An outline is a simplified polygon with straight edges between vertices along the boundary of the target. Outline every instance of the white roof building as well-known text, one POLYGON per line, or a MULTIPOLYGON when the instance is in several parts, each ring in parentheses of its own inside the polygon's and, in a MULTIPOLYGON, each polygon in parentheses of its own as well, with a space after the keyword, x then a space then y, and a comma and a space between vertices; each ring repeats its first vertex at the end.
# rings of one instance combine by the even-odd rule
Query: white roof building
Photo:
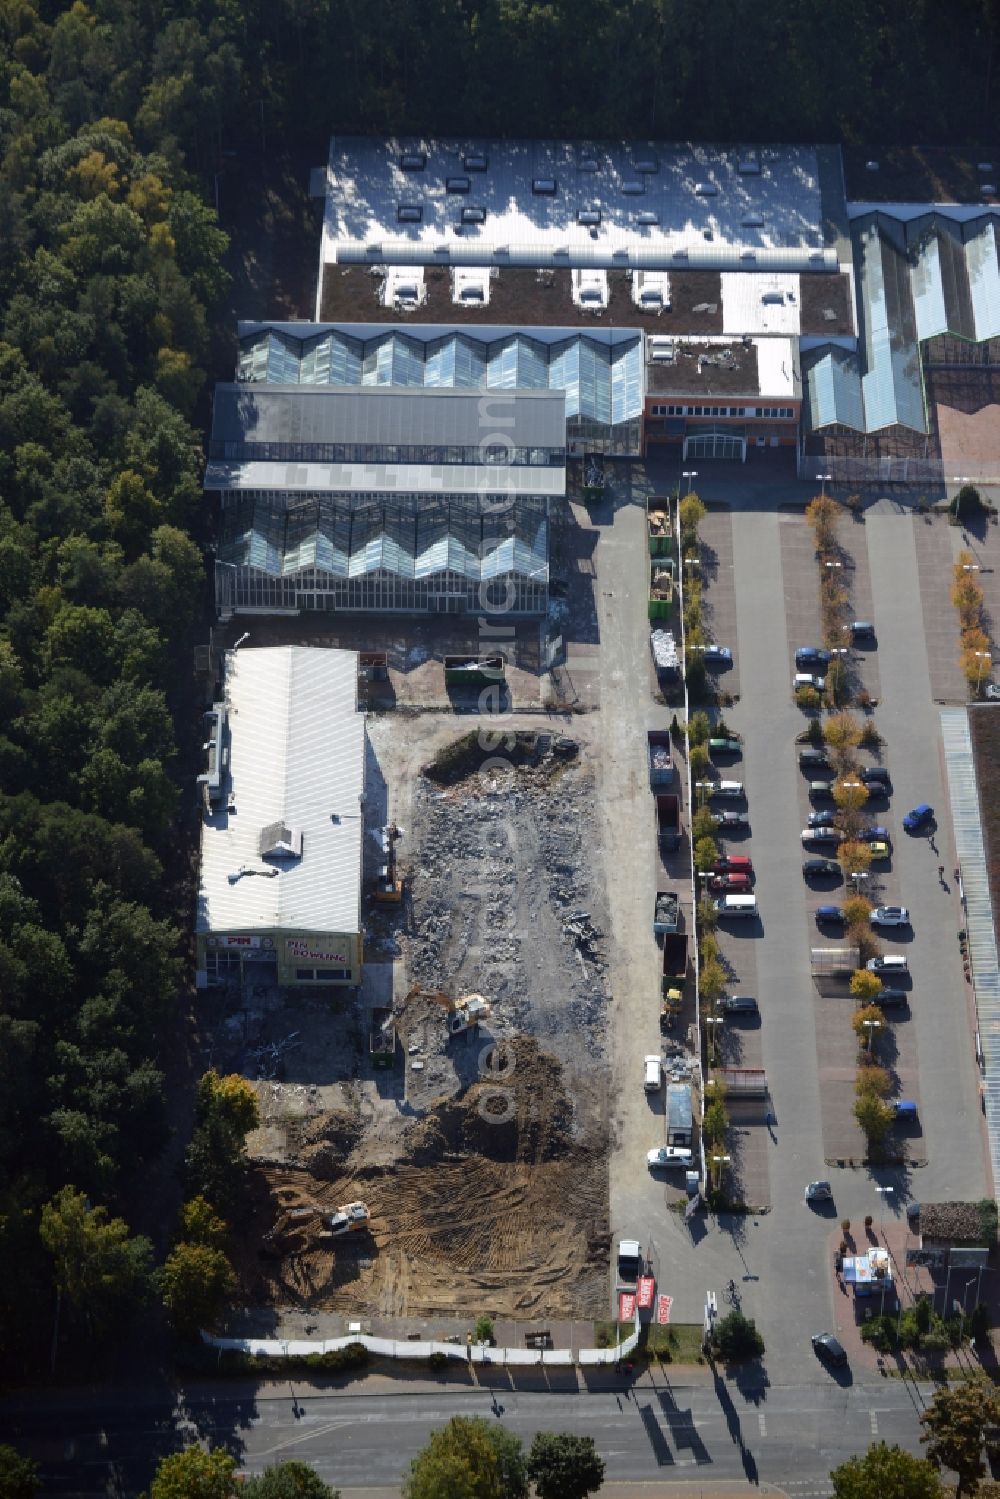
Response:
POLYGON ((305 940, 318 937, 357 938, 360 931, 360 895, 364 828, 365 718, 357 709, 357 654, 343 650, 291 646, 237 649, 225 658, 226 778, 219 810, 209 810, 203 821, 197 927, 200 951, 228 942, 260 955, 273 949, 281 976, 299 960, 353 968, 346 945, 344 963, 334 961, 341 953, 305 940))

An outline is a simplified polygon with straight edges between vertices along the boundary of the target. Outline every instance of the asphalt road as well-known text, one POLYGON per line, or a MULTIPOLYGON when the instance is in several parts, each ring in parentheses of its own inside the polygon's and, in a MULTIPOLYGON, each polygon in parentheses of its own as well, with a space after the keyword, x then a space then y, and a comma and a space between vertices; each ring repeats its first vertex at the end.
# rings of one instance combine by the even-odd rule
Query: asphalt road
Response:
POLYGON ((44 1493, 61 1495, 136 1494, 147 1481, 157 1458, 198 1438, 233 1451, 248 1472, 294 1457, 309 1462, 326 1481, 343 1489, 392 1490, 431 1432, 457 1413, 497 1419, 528 1443, 536 1431, 553 1429, 592 1436, 606 1462, 608 1482, 696 1482, 702 1487, 735 1480, 779 1484, 796 1499, 829 1494, 829 1470, 878 1436, 918 1451, 919 1413, 930 1389, 891 1379, 866 1389, 828 1379, 823 1386, 741 1390, 728 1380, 686 1386, 657 1375, 656 1383, 589 1394, 499 1390, 495 1407, 490 1391, 403 1390, 377 1396, 272 1385, 256 1393, 220 1386, 177 1407, 168 1402, 104 1404, 99 1396, 60 1401, 46 1398, 0 1406, 0 1432, 41 1463, 44 1493))

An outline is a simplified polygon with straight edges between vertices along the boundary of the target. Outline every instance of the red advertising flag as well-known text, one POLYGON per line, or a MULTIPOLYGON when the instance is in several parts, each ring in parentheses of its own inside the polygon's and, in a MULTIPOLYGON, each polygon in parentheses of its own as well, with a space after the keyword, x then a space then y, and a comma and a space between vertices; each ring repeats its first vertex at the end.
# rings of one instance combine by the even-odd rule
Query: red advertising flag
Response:
POLYGON ((636 1294, 631 1292, 621 1292, 619 1298, 619 1321, 624 1322, 631 1322, 635 1321, 636 1301, 636 1294))
POLYGON ((646 1310, 651 1309, 654 1303, 655 1281, 654 1276, 642 1276, 638 1279, 637 1288, 637 1303, 639 1308, 646 1310))
POLYGON ((658 1298, 657 1313, 657 1323, 660 1325, 665 1325, 669 1323, 672 1303, 672 1297, 666 1294, 660 1294, 658 1298))

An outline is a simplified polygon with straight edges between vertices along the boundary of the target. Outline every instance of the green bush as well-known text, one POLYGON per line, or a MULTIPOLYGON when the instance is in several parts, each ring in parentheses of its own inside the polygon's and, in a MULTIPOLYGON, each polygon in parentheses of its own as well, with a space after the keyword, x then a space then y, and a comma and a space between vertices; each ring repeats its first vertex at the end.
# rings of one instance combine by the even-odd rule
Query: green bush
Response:
POLYGON ((794 694, 796 705, 804 711, 818 711, 821 705, 821 696, 816 688, 803 685, 796 689, 794 694))
POLYGON ((739 1311, 735 1309, 717 1323, 712 1334, 713 1349, 719 1357, 728 1362, 734 1362, 763 1356, 765 1349, 764 1341, 753 1320, 746 1317, 739 1311))

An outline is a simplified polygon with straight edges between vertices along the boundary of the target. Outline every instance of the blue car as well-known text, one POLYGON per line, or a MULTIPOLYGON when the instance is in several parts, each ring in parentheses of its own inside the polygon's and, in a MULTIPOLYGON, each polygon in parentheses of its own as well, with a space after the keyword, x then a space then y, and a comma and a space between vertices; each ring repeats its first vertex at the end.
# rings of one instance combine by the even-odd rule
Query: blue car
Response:
POLYGON ((822 905, 816 909, 815 918, 817 925, 846 925, 847 920, 843 910, 837 905, 822 905))
POLYGON ((807 824, 808 828, 817 828, 830 827, 834 825, 834 820, 837 814, 832 810, 813 811, 808 815, 807 824))
POLYGON ((933 809, 930 804, 924 803, 918 805, 905 815, 903 819, 903 826, 906 831, 911 833, 917 831, 934 817, 933 809))
POLYGON ((868 825, 860 830, 857 836, 860 841, 869 842, 889 842, 890 836, 888 829, 881 825, 868 825))

